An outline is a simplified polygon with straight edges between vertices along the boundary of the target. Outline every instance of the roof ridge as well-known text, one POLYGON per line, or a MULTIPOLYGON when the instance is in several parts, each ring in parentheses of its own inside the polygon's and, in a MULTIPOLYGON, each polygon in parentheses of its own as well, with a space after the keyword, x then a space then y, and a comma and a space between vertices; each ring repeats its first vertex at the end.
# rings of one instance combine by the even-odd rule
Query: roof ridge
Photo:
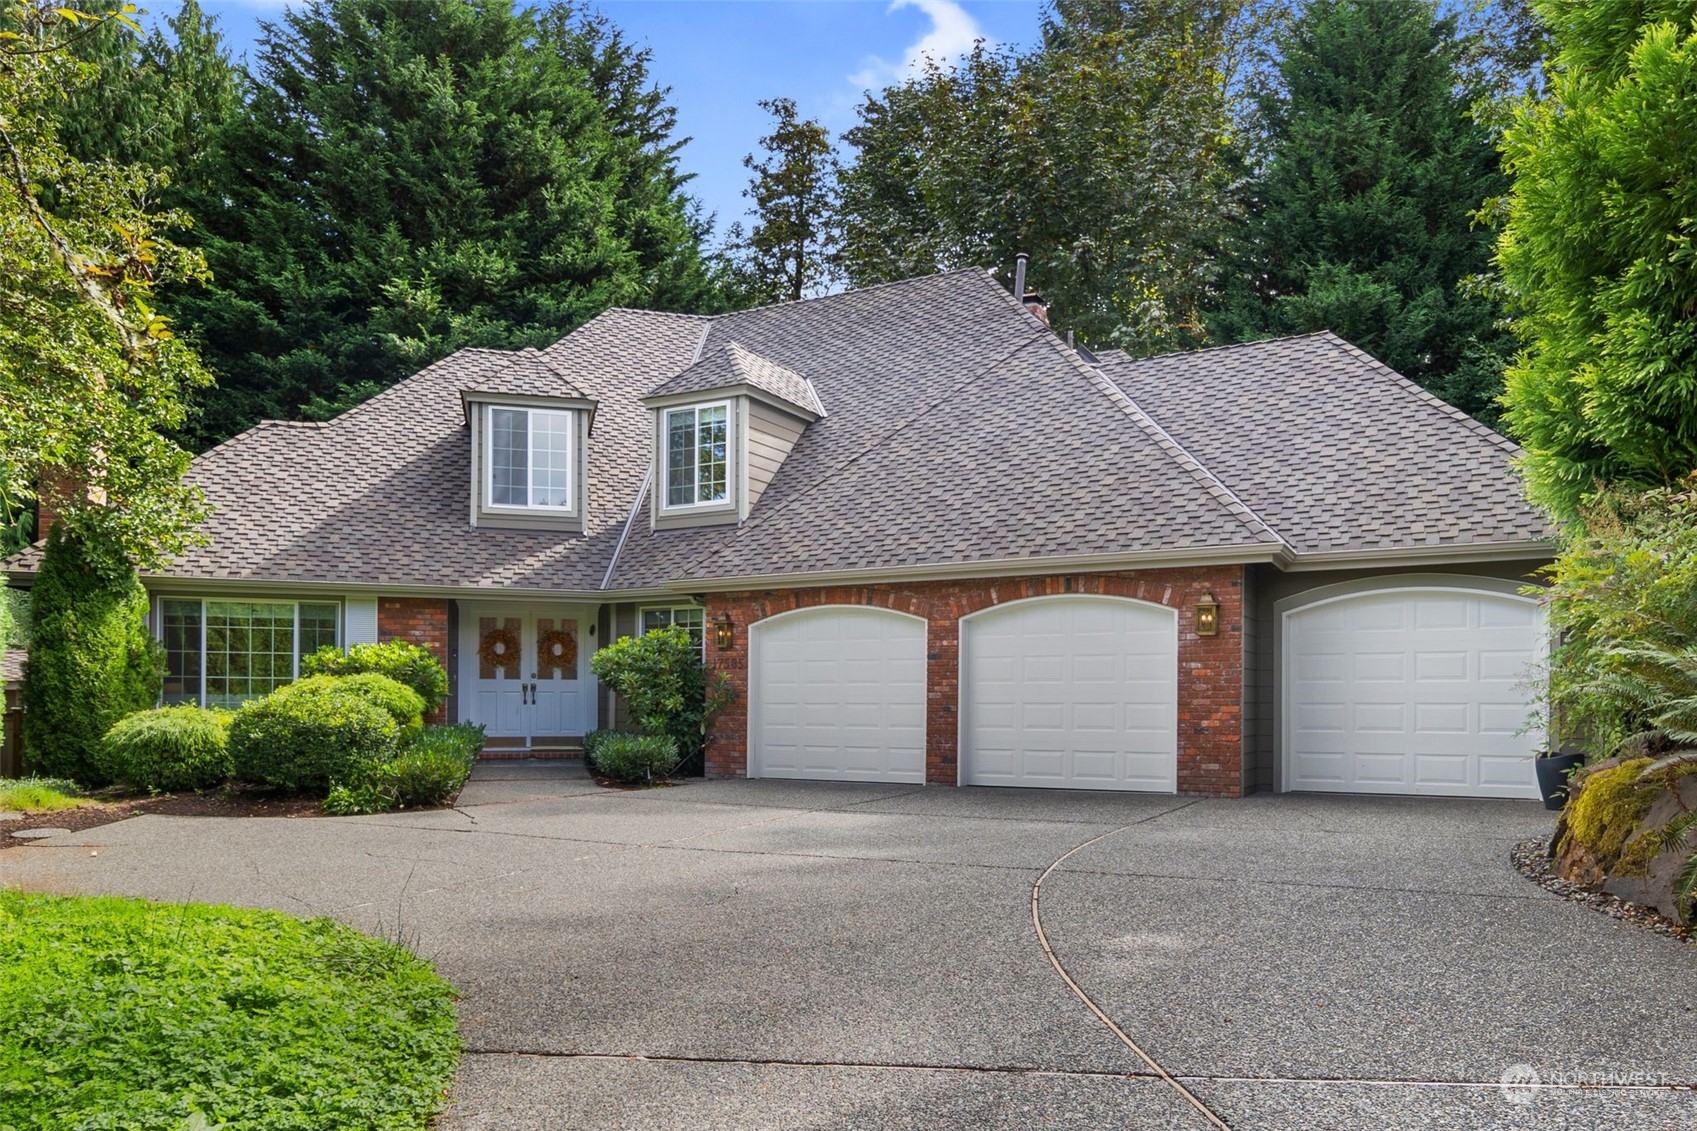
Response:
POLYGON ((826 294, 762 304, 742 309, 703 317, 717 321, 751 313, 774 310, 787 307, 845 299, 891 288, 916 284, 958 275, 990 274, 990 269, 973 266, 936 271, 926 274, 860 286, 826 294))
POLYGON ((1122 358, 1110 359, 1128 364, 1136 364, 1159 361, 1166 358, 1180 356, 1189 357, 1232 350, 1253 348, 1281 342, 1294 342, 1312 338, 1323 339, 1337 337, 1329 331, 1321 330, 1299 334, 1281 335, 1239 342, 1226 343, 1145 355, 1132 355, 1122 347, 1113 347, 1103 350, 1102 354, 1113 352, 1121 354, 1122 358))
POLYGON ((1466 426, 1472 431, 1514 457, 1524 456, 1525 452, 1518 444, 1437 396, 1354 344, 1330 331, 1321 331, 1316 335, 1341 352, 1363 361, 1406 392, 1466 426))
POLYGON ((1235 518, 1257 535, 1265 534, 1289 550, 1290 545, 1275 528, 1239 498, 1218 476, 1180 444, 1148 413, 1115 382, 1082 360, 1055 335, 1049 334, 1053 345, 1087 379, 1126 412, 1147 436, 1194 479, 1235 518))
POLYGON ((680 576, 686 576, 715 557, 729 550, 732 543, 747 531, 759 528, 774 515, 784 512, 822 485, 834 479, 867 455, 878 450, 903 431, 929 418, 930 411, 940 407, 964 390, 982 379, 1038 341, 1034 335, 1020 341, 992 359, 971 376, 951 386, 922 409, 909 414, 893 427, 879 433, 830 467, 817 472, 809 482, 791 492, 790 496, 762 514, 737 524, 731 538, 692 561, 680 571, 680 576))
MULTIPOLYGON (((608 313, 624 313, 710 322, 723 315, 708 315, 615 305, 605 308, 582 325, 587 325, 589 321, 608 313)), ((560 339, 569 336, 570 331, 560 339)))

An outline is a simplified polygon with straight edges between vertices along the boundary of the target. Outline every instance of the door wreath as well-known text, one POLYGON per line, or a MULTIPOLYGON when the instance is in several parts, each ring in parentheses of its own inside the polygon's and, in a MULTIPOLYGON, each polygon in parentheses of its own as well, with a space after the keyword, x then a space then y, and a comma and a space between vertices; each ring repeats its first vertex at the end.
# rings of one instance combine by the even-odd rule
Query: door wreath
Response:
POLYGON ((517 663, 521 646, 514 633, 502 626, 491 629, 484 634, 478 648, 478 654, 481 662, 492 668, 503 668, 517 663))
POLYGON ((563 628, 540 631, 538 638, 538 668, 547 668, 575 675, 577 664, 577 645, 575 634, 563 628))

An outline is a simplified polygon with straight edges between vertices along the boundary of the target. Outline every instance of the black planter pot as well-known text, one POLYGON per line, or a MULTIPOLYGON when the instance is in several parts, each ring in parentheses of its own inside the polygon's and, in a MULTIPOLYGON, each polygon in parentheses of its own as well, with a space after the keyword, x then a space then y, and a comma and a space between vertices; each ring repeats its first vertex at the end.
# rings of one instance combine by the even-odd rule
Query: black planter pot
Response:
POLYGON ((1580 754, 1555 754, 1537 757, 1534 762, 1537 781, 1543 799, 1544 807, 1549 810, 1562 810, 1567 800, 1569 775, 1584 763, 1584 756, 1580 754))

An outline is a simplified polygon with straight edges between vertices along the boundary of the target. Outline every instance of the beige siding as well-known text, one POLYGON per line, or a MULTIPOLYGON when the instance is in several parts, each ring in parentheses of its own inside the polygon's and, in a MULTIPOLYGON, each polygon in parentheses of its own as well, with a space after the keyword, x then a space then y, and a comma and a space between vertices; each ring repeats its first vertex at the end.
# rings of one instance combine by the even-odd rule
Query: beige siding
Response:
POLYGON ((745 514, 751 511, 800 437, 806 425, 803 420, 759 401, 750 400, 748 404, 746 437, 747 469, 747 486, 745 514))

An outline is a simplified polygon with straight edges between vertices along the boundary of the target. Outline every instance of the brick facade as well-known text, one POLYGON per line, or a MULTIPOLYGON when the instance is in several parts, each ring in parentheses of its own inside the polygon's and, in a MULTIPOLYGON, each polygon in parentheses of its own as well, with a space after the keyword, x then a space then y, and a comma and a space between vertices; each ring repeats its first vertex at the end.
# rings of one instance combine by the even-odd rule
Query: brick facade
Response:
MULTIPOLYGON (((428 648, 448 671, 452 682, 453 670, 450 647, 450 616, 448 599, 434 598, 400 598, 384 597, 378 601, 378 637, 380 642, 401 639, 428 648)), ((425 718, 427 722, 433 724, 446 722, 448 708, 445 704, 425 718)))
POLYGON ((1234 797, 1243 795, 1243 625, 1244 567, 1228 566, 958 581, 754 591, 708 596, 708 667, 724 673, 737 693, 733 704, 715 720, 706 755, 709 776, 741 776, 746 773, 748 752, 748 643, 750 626, 768 617, 798 609, 830 605, 876 606, 921 617, 927 621, 928 679, 926 781, 950 785, 958 783, 959 621, 962 616, 999 604, 1045 595, 1088 594, 1129 597, 1178 609, 1178 789, 1185 794, 1234 797), (1210 591, 1221 604, 1217 636, 1197 637, 1192 612, 1197 599, 1210 591), (732 648, 719 651, 711 625, 724 613, 733 624, 732 648))

